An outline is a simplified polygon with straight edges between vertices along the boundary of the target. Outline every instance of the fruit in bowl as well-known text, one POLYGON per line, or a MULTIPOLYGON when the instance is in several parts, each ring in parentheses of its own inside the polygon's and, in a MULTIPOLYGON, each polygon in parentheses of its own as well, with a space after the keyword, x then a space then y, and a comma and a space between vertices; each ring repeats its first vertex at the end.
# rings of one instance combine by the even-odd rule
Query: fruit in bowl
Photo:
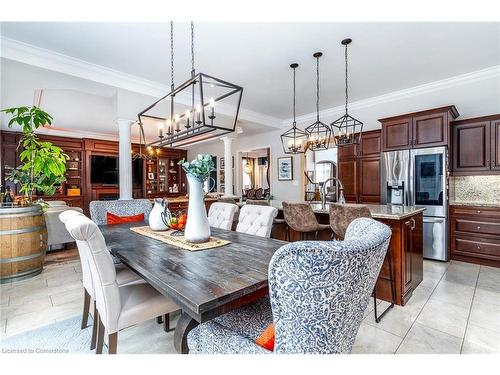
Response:
POLYGON ((185 227, 187 219, 187 214, 185 211, 181 211, 174 214, 171 214, 168 219, 166 225, 171 229, 179 231, 183 231, 185 227))

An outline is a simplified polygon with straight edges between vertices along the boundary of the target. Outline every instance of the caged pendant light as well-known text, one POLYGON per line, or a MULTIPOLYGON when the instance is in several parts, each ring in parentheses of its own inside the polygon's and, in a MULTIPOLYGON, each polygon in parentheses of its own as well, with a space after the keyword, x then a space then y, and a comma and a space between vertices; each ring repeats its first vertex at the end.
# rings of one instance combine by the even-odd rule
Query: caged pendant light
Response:
POLYGON ((296 69, 298 66, 297 62, 290 65, 293 71, 293 120, 292 127, 287 131, 281 135, 281 140, 283 148, 285 154, 298 154, 305 153, 307 149, 307 145, 308 135, 305 131, 298 129, 296 125, 296 69))
POLYGON ((352 39, 348 38, 341 41, 341 44, 345 46, 345 114, 341 117, 330 124, 335 137, 336 141, 339 146, 359 143, 361 139, 363 124, 362 122, 353 117, 348 114, 348 46, 352 41, 352 39), (336 130, 337 134, 335 135, 336 130))
POLYGON ((174 54, 173 21, 170 26, 171 78, 171 91, 163 97, 138 114, 139 122, 145 126, 153 126, 158 128, 158 139, 148 145, 178 147, 213 138, 235 131, 239 113, 243 89, 242 87, 203 73, 195 73, 194 25, 191 21, 191 78, 177 87, 174 84, 174 54))
POLYGON ((317 52, 312 55, 316 60, 316 121, 312 124, 308 126, 305 130, 309 134, 308 148, 313 151, 325 150, 329 148, 330 143, 331 131, 330 127, 320 121, 319 105, 320 97, 320 88, 319 84, 320 80, 319 71, 319 59, 322 55, 322 52, 317 52))

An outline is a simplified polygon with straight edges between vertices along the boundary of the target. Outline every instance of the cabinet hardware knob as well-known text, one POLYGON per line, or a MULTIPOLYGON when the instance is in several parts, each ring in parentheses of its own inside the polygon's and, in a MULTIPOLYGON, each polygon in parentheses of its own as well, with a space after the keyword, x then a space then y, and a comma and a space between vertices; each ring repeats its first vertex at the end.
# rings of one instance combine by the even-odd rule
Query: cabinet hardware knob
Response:
POLYGON ((477 245, 477 249, 481 249, 481 246, 479 245, 477 245))
POLYGON ((477 213, 480 214, 481 212, 481 210, 478 210, 477 213))
POLYGON ((477 229, 480 229, 482 227, 478 226, 477 225, 477 229))

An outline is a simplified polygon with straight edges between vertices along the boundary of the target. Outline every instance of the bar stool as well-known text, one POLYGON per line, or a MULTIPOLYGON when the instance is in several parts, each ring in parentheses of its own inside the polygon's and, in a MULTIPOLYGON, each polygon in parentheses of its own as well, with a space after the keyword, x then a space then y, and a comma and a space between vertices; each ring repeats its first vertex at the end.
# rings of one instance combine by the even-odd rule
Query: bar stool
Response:
MULTIPOLYGON (((273 222, 273 226, 276 225, 284 225, 285 227, 285 241, 288 241, 289 233, 288 226, 285 220, 285 219, 278 218, 274 218, 273 222)), ((246 204, 253 205, 255 205, 270 206, 269 202, 265 200, 251 200, 251 199, 246 201, 246 204)))
POLYGON ((312 208, 309 203, 297 203, 283 202, 282 204, 284 219, 286 222, 287 226, 295 231, 300 233, 300 239, 304 241, 305 233, 315 233, 315 237, 317 240, 319 231, 330 229, 330 224, 319 224, 312 208))
MULTIPOLYGON (((330 204, 329 214, 330 224, 331 227, 336 239, 343 240, 348 226, 352 221, 358 218, 367 217, 371 218, 371 213, 367 206, 358 204, 330 204)), ((375 321, 379 323, 383 317, 390 309, 394 307, 395 291, 395 284, 393 274, 392 259, 389 247, 386 257, 388 264, 390 277, 389 281, 391 285, 391 303, 379 316, 377 310, 377 295, 376 293, 378 278, 375 284, 373 291, 375 321)))

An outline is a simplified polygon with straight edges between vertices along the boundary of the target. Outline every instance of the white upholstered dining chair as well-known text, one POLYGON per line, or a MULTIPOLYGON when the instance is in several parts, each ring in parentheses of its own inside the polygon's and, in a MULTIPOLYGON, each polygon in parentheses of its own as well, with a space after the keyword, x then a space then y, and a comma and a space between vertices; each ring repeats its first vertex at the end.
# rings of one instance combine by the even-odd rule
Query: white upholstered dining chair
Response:
POLYGON ((219 228, 222 229, 231 230, 235 214, 238 212, 238 206, 235 204, 219 202, 216 202, 211 204, 208 214, 208 220, 211 227, 219 228))
POLYGON ((136 324, 164 315, 167 322, 169 314, 179 309, 170 299, 162 295, 147 283, 129 283, 125 285, 119 285, 115 266, 106 245, 104 237, 95 223, 84 215, 72 215, 65 220, 65 227, 77 242, 79 248, 88 261, 99 319, 96 354, 102 353, 105 331, 108 336, 108 353, 115 354, 117 350, 118 331, 136 324))
MULTIPOLYGON (((84 289, 84 300, 81 327, 81 329, 87 328, 89 315, 90 315, 90 304, 93 300, 93 326, 90 349, 92 350, 96 348, 98 321, 98 311, 95 298, 95 294, 88 256, 86 253, 86 248, 77 241, 77 245, 82 269, 82 281, 84 289)), ((145 282, 141 277, 122 264, 115 265, 118 286, 136 282, 145 282)), ((84 214, 78 211, 71 210, 67 210, 59 214, 60 221, 65 225, 68 220, 75 216, 81 216, 87 218, 84 214)))
POLYGON ((239 220, 237 226, 236 231, 268 238, 270 237, 274 219, 277 215, 278 211, 276 208, 270 206, 252 205, 245 205, 240 209, 239 220))

